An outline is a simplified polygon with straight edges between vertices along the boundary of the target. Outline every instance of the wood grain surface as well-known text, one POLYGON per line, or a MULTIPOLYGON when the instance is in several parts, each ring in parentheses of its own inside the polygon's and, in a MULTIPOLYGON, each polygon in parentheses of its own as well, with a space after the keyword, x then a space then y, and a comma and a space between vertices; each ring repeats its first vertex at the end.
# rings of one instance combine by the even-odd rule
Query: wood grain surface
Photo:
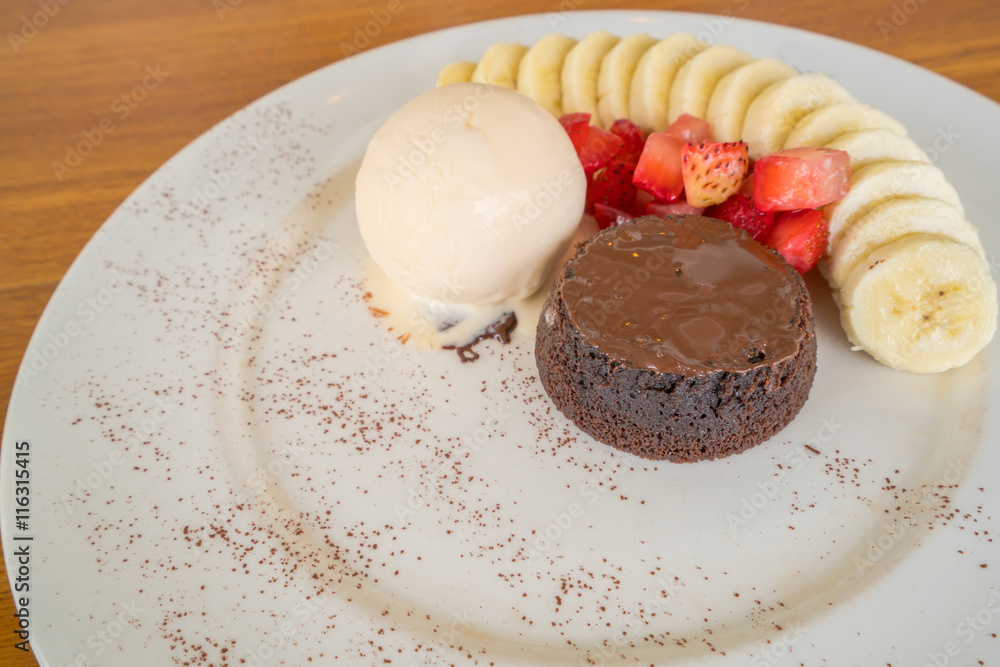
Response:
MULTIPOLYGON (((376 11, 388 7, 388 0, 56 0, 0 0, 0 281, 0 419, 4 419, 16 373, 34 327, 56 285, 89 238, 120 203, 164 161, 222 119, 283 84, 343 57, 344 49, 376 11), (90 136, 94 150, 68 171, 52 167, 67 160, 67 148, 90 136), (141 102, 129 96, 145 77, 148 86, 141 102)), ((369 48, 440 28, 511 15, 574 9, 641 8, 721 13, 798 27, 848 40, 917 63, 1000 102, 1000 4, 993 0, 785 0, 679 0, 615 2, 588 0, 481 0, 460 5, 439 0, 392 0, 399 11, 371 40, 369 48)), ((0 666, 36 665, 33 655, 14 648, 16 623, 13 601, 6 580, 0 586, 0 666)))

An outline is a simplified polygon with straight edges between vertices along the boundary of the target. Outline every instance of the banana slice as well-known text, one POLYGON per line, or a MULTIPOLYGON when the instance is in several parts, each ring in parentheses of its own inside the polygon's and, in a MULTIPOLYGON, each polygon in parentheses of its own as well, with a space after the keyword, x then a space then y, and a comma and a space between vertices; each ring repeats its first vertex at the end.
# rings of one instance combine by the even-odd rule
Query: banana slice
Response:
POLYGON ((781 149, 786 139, 800 119, 810 112, 829 104, 851 102, 855 99, 838 83, 828 76, 820 73, 803 73, 773 84, 762 91, 750 104, 747 110, 742 131, 742 139, 748 143, 750 157, 755 160, 781 149))
POLYGON ((882 363, 896 369, 914 372, 938 372, 967 364, 993 337, 997 327, 997 289, 986 264, 973 248, 937 236, 914 233, 877 249, 852 271, 839 294, 841 323, 850 340, 882 363))
POLYGON ((854 267, 877 248, 895 241, 907 235, 920 233, 949 238, 956 242, 971 247, 985 262, 985 255, 976 228, 968 222, 957 208, 943 201, 921 197, 904 197, 888 200, 879 204, 861 216, 844 232, 839 241, 831 247, 829 257, 825 259, 821 268, 832 288, 837 288, 844 284, 854 267))
POLYGON ((705 120, 709 101, 719 81, 725 76, 737 68, 747 64, 752 60, 751 56, 731 46, 725 45, 714 45, 698 53, 679 69, 670 90, 668 119, 671 123, 685 113, 705 120))
POLYGON ((601 124, 608 128, 616 119, 629 117, 629 95, 632 78, 638 62, 644 53, 658 41, 644 33, 636 33, 622 39, 607 53, 601 63, 598 78, 598 116, 601 124))
POLYGON ((901 161, 930 163, 928 156, 911 138, 882 129, 870 129, 847 132, 826 143, 826 147, 845 151, 850 155, 852 172, 875 162, 892 161, 901 161))
POLYGON ((733 142, 741 139, 744 119, 749 105, 764 89, 773 84, 790 78, 799 73, 794 68, 775 58, 762 58, 743 65, 728 73, 717 83, 708 103, 705 118, 710 124, 712 137, 717 141, 733 142))
POLYGON ((907 136, 905 125, 883 112, 858 102, 849 102, 828 105, 817 109, 804 116, 795 126, 785 141, 783 149, 806 146, 823 146, 842 134, 853 131, 873 129, 883 129, 902 136, 907 136))
POLYGON ((579 112, 590 113, 592 118, 591 122, 597 124, 597 110, 598 76, 602 61, 607 53, 620 41, 618 37, 604 30, 588 34, 570 50, 565 58, 561 75, 563 113, 574 113, 579 112))
POLYGON ((577 44, 577 40, 557 33, 550 33, 530 47, 520 62, 517 78, 517 90, 535 101, 557 118, 562 115, 562 93, 561 76, 563 63, 568 52, 577 44))
POLYGON ((957 192, 938 168, 930 164, 915 162, 887 161, 870 164, 852 173, 850 189, 843 199, 825 206, 821 209, 829 224, 829 249, 835 248, 844 232, 863 214, 885 200, 906 196, 918 196, 939 200, 954 205, 963 216, 964 212, 957 192))
POLYGON ((517 78, 520 61, 529 49, 525 46, 517 43, 501 43, 492 44, 486 51, 470 78, 472 82, 497 85, 516 90, 517 86, 517 78))
POLYGON ((472 76, 477 66, 476 62, 462 61, 445 65, 440 71, 437 79, 436 86, 439 87, 453 83, 466 82, 471 81, 472 76))
POLYGON ((629 118, 645 132, 664 130, 669 124, 668 114, 671 88, 679 69, 693 57, 707 48, 707 44, 688 33, 676 33, 660 41, 645 52, 637 64, 631 81, 629 99, 629 118))

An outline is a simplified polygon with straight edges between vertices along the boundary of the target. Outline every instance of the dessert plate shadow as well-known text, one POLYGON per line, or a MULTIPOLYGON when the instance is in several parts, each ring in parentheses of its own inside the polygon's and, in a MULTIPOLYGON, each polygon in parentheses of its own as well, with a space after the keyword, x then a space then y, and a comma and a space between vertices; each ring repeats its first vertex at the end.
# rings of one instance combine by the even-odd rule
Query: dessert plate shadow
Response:
POLYGON ((25 536, 31 538, 33 647, 42 664, 401 664, 583 665, 588 664, 922 664, 941 654, 960 665, 995 654, 996 551, 991 527, 1000 502, 993 472, 1000 467, 996 340, 968 366, 935 376, 896 372, 849 348, 826 284, 813 275, 807 282, 816 305, 819 360, 811 397, 795 421, 770 441, 731 459, 682 466, 641 460, 595 444, 553 409, 536 379, 530 323, 523 323, 510 346, 483 343, 479 361, 463 365, 454 353, 403 346, 369 310, 365 297, 366 254, 354 220, 353 179, 368 139, 391 111, 432 85, 442 64, 478 57, 492 41, 530 42, 555 29, 578 37, 598 29, 663 37, 682 30, 837 77, 856 97, 900 119, 956 185, 995 268, 1000 234, 990 215, 993 187, 989 158, 1000 150, 1000 107, 955 83, 880 53, 804 31, 736 19, 664 12, 575 12, 504 19, 431 33, 346 59, 281 88, 211 129, 160 168, 103 225, 58 287, 32 338, 13 393, 3 440, 0 492, 14 498, 17 444, 29 443, 32 486, 30 523, 18 530, 12 510, 0 517, 7 564, 25 536), (936 147, 941 134, 957 138, 945 150, 936 147))

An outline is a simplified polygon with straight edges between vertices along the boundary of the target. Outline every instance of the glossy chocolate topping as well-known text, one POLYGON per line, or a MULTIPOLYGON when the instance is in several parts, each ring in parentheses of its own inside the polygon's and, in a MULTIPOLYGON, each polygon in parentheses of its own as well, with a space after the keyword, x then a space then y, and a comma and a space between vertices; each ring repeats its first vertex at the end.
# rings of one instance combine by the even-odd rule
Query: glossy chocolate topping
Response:
POLYGON ((593 238, 567 265, 562 292, 568 315, 586 340, 611 357, 662 373, 705 375, 721 371, 739 372, 774 363, 796 354, 803 334, 796 321, 796 300, 802 278, 776 254, 725 222, 698 216, 679 216, 663 219, 648 217, 605 230, 593 238))

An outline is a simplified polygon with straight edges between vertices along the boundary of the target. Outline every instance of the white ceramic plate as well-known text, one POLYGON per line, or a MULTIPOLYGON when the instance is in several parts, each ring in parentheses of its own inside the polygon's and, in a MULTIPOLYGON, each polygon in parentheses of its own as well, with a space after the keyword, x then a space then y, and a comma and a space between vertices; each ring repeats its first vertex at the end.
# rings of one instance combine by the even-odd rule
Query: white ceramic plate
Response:
POLYGON ((826 286, 814 279, 820 363, 811 398, 797 419, 774 440, 735 458, 692 465, 655 464, 617 453, 582 436, 553 409, 537 383, 529 335, 503 348, 488 342, 478 363, 462 365, 454 353, 405 350, 369 315, 362 297, 364 252, 353 215, 353 176, 367 140, 388 113, 432 85, 441 64, 476 57, 494 40, 533 41, 553 29, 579 36, 596 29, 665 35, 682 30, 833 75, 859 98, 901 119, 957 186, 995 267, 1000 231, 994 222, 1000 107, 952 82, 879 53, 803 31, 728 18, 655 12, 572 12, 493 21, 418 37, 345 60, 277 90, 206 133, 159 169, 108 220, 69 271, 37 327, 12 398, 3 444, 3 545, 11 579, 17 578, 15 549, 30 543, 30 632, 42 665, 432 664, 700 664, 966 665, 1000 654, 995 519, 1000 514, 996 342, 965 368, 932 377, 898 373, 848 349, 826 286), (31 501, 27 530, 14 526, 15 453, 21 441, 30 443, 31 501))

